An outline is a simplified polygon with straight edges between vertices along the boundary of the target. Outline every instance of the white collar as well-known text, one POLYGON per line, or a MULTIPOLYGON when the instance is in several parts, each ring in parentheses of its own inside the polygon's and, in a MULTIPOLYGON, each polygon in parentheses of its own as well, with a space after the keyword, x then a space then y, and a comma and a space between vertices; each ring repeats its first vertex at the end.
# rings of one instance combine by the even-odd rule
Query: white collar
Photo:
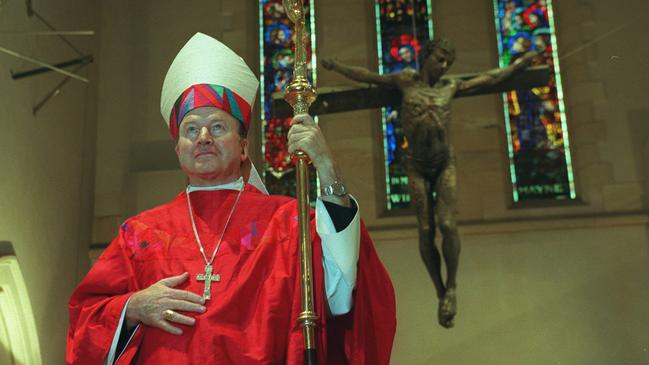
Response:
POLYGON ((186 190, 188 194, 195 191, 206 191, 229 190, 235 190, 239 191, 243 189, 244 184, 242 176, 240 178, 232 182, 218 185, 208 186, 199 186, 201 187, 196 186, 188 185, 186 190))

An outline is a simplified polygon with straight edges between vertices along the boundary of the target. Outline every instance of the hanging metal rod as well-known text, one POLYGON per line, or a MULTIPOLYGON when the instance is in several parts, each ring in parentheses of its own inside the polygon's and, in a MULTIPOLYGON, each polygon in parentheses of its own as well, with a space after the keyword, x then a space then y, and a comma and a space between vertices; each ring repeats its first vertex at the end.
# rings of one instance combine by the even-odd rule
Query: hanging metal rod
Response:
POLYGON ((12 36, 16 35, 29 36, 58 36, 62 35, 77 36, 95 36, 95 30, 80 30, 78 31, 33 31, 11 32, 0 32, 0 36, 12 36))
POLYGON ((33 7, 32 0, 26 0, 26 8, 28 17, 32 17, 33 15, 33 7))
MULTIPOLYGON (((34 69, 25 71, 17 72, 16 73, 12 72, 12 78, 15 80, 25 78, 52 71, 49 67, 42 67, 34 69)), ((57 68, 63 68, 80 64, 83 65, 93 62, 93 58, 91 54, 86 56, 82 57, 52 65, 57 68)))
MULTIPOLYGON (((53 98, 60 94, 61 90, 71 79, 71 78, 67 76, 57 85, 38 103, 34 106, 33 110, 33 114, 36 115, 40 110, 42 108, 53 98)), ((81 64, 77 66, 74 70, 74 72, 78 72, 82 68, 88 64, 81 64)))
MULTIPOLYGON (((54 32, 59 31, 51 24, 42 16, 37 12, 32 9, 31 8, 31 13, 34 15, 44 24, 52 31, 54 32)), ((64 42, 80 56, 83 56, 83 53, 77 48, 72 44, 72 42, 62 35, 59 34, 58 37, 64 42)))
POLYGON ((37 60, 27 56, 25 56, 11 50, 1 47, 0 48, 0 52, 2 52, 20 59, 29 62, 33 63, 72 78, 83 82, 88 83, 88 79, 67 71, 65 70, 49 64, 45 62, 37 60))

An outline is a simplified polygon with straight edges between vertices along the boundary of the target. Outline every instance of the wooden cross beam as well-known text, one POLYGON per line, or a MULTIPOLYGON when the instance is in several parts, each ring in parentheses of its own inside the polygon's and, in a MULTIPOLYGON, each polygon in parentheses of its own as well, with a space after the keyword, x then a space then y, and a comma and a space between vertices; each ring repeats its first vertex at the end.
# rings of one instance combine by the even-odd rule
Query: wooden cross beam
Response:
MULTIPOLYGON (((318 97, 309 109, 310 115, 321 115, 325 114, 383 107, 389 105, 401 105, 401 94, 397 89, 365 84, 357 84, 353 86, 318 87, 318 97)), ((548 84, 550 75, 549 65, 531 67, 492 87, 484 88, 479 91, 458 92, 455 97, 462 97, 505 92, 514 89, 527 89, 548 84)), ((283 93, 278 92, 272 95, 273 100, 272 104, 273 116, 280 118, 292 117, 292 108, 283 100, 283 93)), ((453 78, 468 79, 478 76, 479 72, 474 74, 450 75, 444 78, 453 78)))

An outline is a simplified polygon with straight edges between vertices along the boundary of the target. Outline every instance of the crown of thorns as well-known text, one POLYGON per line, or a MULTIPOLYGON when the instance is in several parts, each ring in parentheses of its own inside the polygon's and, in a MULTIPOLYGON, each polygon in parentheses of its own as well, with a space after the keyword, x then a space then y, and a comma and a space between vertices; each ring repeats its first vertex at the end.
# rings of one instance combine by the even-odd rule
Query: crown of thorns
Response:
POLYGON ((456 54, 455 47, 451 41, 445 38, 435 38, 435 39, 427 41, 424 45, 423 49, 421 53, 422 58, 422 62, 432 54, 435 49, 441 49, 448 53, 449 57, 449 61, 452 63, 455 59, 456 54))

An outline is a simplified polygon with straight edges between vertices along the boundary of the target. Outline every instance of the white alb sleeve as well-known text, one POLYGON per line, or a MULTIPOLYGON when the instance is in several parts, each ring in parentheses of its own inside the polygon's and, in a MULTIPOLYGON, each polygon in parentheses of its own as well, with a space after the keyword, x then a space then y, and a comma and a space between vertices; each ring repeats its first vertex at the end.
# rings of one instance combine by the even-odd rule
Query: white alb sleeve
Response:
MULTIPOLYGON (((103 365, 113 365, 116 361, 121 355, 121 353, 117 354, 117 347, 121 333, 123 329, 123 324, 125 319, 126 309, 130 300, 130 297, 125 304, 120 317, 108 354, 105 360, 103 365)), ((138 324, 132 331, 132 332, 126 343, 122 347, 122 352, 128 345, 139 328, 141 324, 138 324)))
POLYGON ((360 209, 355 199, 350 195, 357 208, 356 213, 350 224, 340 232, 336 232, 333 222, 323 202, 318 198, 316 202, 315 212, 316 218, 316 230, 322 242, 323 262, 325 277, 325 290, 330 309, 333 315, 341 315, 349 312, 352 306, 352 293, 356 283, 357 265, 359 255, 360 237, 360 209))

